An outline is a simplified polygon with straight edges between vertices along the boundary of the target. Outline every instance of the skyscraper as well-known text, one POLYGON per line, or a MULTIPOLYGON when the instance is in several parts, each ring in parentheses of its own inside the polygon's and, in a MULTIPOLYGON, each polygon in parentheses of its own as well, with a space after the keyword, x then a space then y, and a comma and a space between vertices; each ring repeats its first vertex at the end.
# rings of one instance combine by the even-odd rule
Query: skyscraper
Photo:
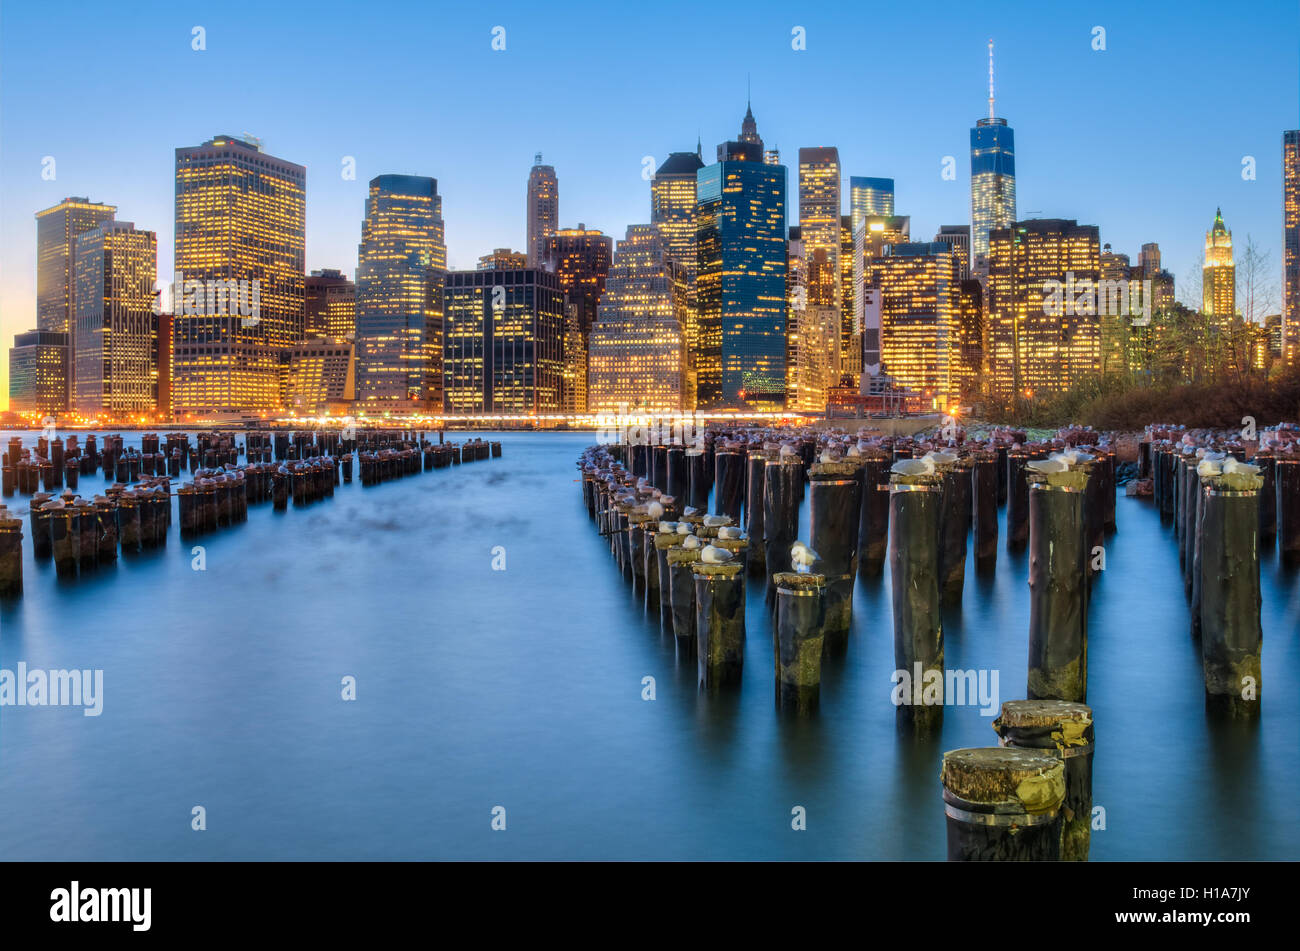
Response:
POLYGON ((158 317, 156 310, 157 245, 155 232, 136 230, 131 222, 106 221, 76 236, 74 338, 73 344, 75 409, 84 415, 119 415, 153 413, 158 403, 158 317))
POLYGON ((580 327, 585 338, 596 318, 598 305, 604 292, 613 252, 613 239, 598 229, 589 229, 581 222, 577 228, 561 229, 552 233, 546 241, 544 259, 546 268, 555 272, 559 278, 561 288, 576 305, 580 327))
POLYGON ((9 350, 9 406, 13 412, 56 414, 68 409, 70 362, 69 333, 36 329, 15 335, 13 347, 9 350))
POLYGON ((356 315, 355 284, 337 269, 320 269, 312 272, 305 280, 305 316, 304 341, 322 337, 333 339, 354 340, 356 328, 356 315))
POLYGON ((113 220, 117 210, 115 206, 91 202, 86 197, 69 197, 54 206, 37 212, 37 329, 66 333, 69 362, 65 408, 73 405, 75 394, 75 359, 73 353, 75 330, 75 241, 78 235, 104 222, 113 220))
POLYGON ((961 290, 958 263, 948 244, 934 243, 892 243, 871 263, 881 302, 881 354, 885 372, 901 385, 924 395, 938 408, 945 408, 958 391, 962 377, 961 290))
POLYGON ((356 274, 356 324, 358 397, 369 409, 382 410, 385 403, 409 403, 411 408, 437 410, 442 404, 442 278, 446 271, 445 234, 436 179, 424 176, 382 175, 370 180, 356 274))
POLYGON ((593 412, 618 411, 624 407, 642 410, 677 411, 684 408, 684 335, 676 315, 674 296, 677 292, 670 270, 666 244, 655 225, 631 225, 617 247, 590 340, 588 379, 588 409, 593 412))
POLYGON ((1014 141, 1013 131, 1005 119, 995 117, 994 100, 993 43, 989 40, 989 80, 988 117, 979 119, 970 133, 971 155, 971 268, 983 277, 988 275, 989 233, 993 228, 1009 228, 1016 220, 1014 141))
POLYGON ((970 277, 971 228, 967 225, 943 225, 935 236, 934 241, 948 244, 958 258, 960 275, 963 282, 970 277))
MULTIPOLYGON (((842 313, 843 295, 841 281, 840 254, 842 243, 840 205, 840 165, 838 151, 835 147, 799 148, 799 228, 805 256, 808 262, 807 279, 810 306, 831 308, 839 318, 842 313)), ((846 352, 852 330, 851 324, 847 324, 829 338, 832 385, 838 382, 842 354, 846 352)))
POLYGON ((447 413, 469 415, 558 413, 561 409, 563 360, 564 298, 557 275, 543 269, 510 267, 448 272, 445 287, 446 330, 444 348, 445 406, 447 413))
POLYGON ((528 264, 531 268, 545 266, 547 242, 551 234, 558 229, 559 211, 558 180, 553 166, 542 164, 542 154, 538 151, 529 175, 527 201, 527 244, 528 264))
POLYGON ((91 202, 85 197, 69 197, 54 206, 37 212, 37 329, 71 333, 74 310, 74 242, 78 235, 102 223, 114 220, 117 206, 91 202))
POLYGON ((747 99, 747 110, 742 122, 741 132, 738 141, 757 146, 760 156, 764 150, 763 140, 758 133, 750 102, 747 99))
POLYGON ((871 215, 890 216, 894 215, 895 188, 895 179, 853 176, 850 179, 850 210, 854 232, 859 227, 866 216, 871 215))
POLYGON ((1294 365, 1300 352, 1300 130, 1291 130, 1283 132, 1283 303, 1281 332, 1283 361, 1289 365, 1294 365))
POLYGON ((990 232, 989 307, 985 321, 986 358, 990 394, 1008 401, 1018 395, 1028 398, 1063 391, 1080 380, 1099 371, 1100 333, 1096 296, 1100 272, 1099 228, 1063 219, 1032 219, 990 232))
POLYGON ((280 353, 301 340, 304 320, 305 167, 266 154, 255 141, 219 135, 199 146, 175 149, 175 266, 177 274, 174 332, 173 406, 178 414, 224 413, 277 410, 281 404, 280 353))
POLYGON ((1202 275, 1202 312, 1208 316, 1229 317, 1235 315, 1235 267, 1233 259, 1231 232, 1225 226, 1220 209, 1216 209, 1216 215, 1211 228, 1206 234, 1205 253, 1202 275))
POLYGON ((781 409, 785 402, 786 322, 786 168, 739 156, 700 169, 697 176, 697 297, 699 309, 699 349, 697 365, 697 399, 699 408, 738 407, 781 409))
POLYGON ((697 313, 695 286, 698 261, 696 243, 697 173, 704 166, 698 145, 696 152, 673 152, 660 166, 651 182, 651 221, 663 235, 666 256, 677 272, 675 279, 685 288, 685 294, 679 304, 679 318, 685 338, 685 351, 687 382, 686 408, 693 406, 694 358, 698 346, 697 313))

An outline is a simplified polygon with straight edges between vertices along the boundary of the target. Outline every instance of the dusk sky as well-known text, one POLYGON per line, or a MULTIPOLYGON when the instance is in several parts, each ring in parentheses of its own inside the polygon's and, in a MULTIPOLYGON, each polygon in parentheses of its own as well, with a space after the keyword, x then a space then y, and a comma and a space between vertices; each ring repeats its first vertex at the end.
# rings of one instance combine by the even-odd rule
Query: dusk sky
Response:
MULTIPOLYGON (((928 241, 940 225, 970 223, 969 128, 987 112, 987 39, 996 42, 997 111, 1015 130, 1018 217, 1065 217, 1100 226, 1101 240, 1136 259, 1141 243, 1157 240, 1179 285, 1185 285, 1219 205, 1239 250, 1249 233, 1270 256, 1271 284, 1281 280, 1281 132, 1300 126, 1300 4, 1287 0, 1232 7, 1223 3, 949 4, 636 3, 569 5, 530 3, 37 3, 8 1, 0 11, 0 336, 6 356, 14 334, 35 326, 35 212, 71 194, 118 205, 118 218, 157 232, 160 276, 171 280, 174 150, 223 134, 255 134, 270 154, 307 166, 307 268, 335 267, 354 273, 367 180, 383 172, 430 175, 439 181, 451 267, 470 268, 492 247, 524 248, 526 180, 536 151, 558 170, 561 224, 595 226, 620 239, 627 225, 649 221, 649 183, 642 179, 643 157, 693 149, 700 134, 708 163, 718 142, 738 135, 749 74, 758 129, 768 147, 780 148, 794 197, 799 146, 838 146, 843 167, 845 212, 850 174, 896 178, 897 213, 911 216, 913 238, 928 241), (941 179, 943 156, 956 158, 956 181, 941 179), (191 49, 193 26, 206 29, 206 51, 191 49), (806 30, 807 49, 791 50, 793 27, 806 30), (506 50, 490 47, 495 25, 506 28, 506 50), (356 179, 340 176, 344 156, 356 157, 356 179), (43 157, 55 158, 56 180, 41 179, 43 157), (1093 27, 1105 27, 1105 51, 1092 50, 1093 27), (1258 161, 1254 181, 1241 176, 1245 155, 1258 161)), ((8 406, 7 364, 0 360, 0 407, 8 406)))

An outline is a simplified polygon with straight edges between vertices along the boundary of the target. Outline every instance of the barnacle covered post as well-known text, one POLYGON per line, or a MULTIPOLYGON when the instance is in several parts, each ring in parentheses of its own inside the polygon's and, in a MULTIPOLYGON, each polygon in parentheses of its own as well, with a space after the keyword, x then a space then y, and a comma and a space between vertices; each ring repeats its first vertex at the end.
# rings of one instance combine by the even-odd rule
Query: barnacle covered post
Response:
POLYGON ((1015 447, 1007 452, 1007 550, 1018 550, 1026 544, 1029 530, 1028 493, 1028 485, 1025 475, 1025 468, 1031 457, 1030 451, 1023 447, 1015 447))
POLYGON ((1236 717, 1253 718, 1260 714, 1262 636, 1257 495, 1261 482, 1253 467, 1226 460, 1220 475, 1205 475, 1202 522, 1201 577, 1201 643, 1207 707, 1236 717))
POLYGON ((686 450, 687 486, 686 504, 702 511, 707 511, 711 486, 708 475, 707 464, 707 456, 704 449, 696 447, 686 450))
POLYGON ((812 569, 824 576, 825 637, 831 646, 840 646, 847 637, 850 626, 853 591, 858 567, 858 531, 862 500, 861 468, 851 461, 816 463, 811 467, 809 493, 811 547, 819 556, 812 569))
POLYGON ((896 675, 903 677, 904 694, 898 706, 899 715, 921 732, 936 728, 942 723, 943 705, 944 649, 939 580, 939 537, 942 476, 923 460, 899 460, 891 478, 890 499, 889 555, 892 597, 896 675), (925 693, 926 682, 937 679, 938 697, 925 693))
MULTIPOLYGON (((701 560, 691 565, 695 590, 698 676, 701 687, 711 689, 740 682, 743 666, 745 631, 745 579, 742 565, 733 561, 705 562, 703 554, 701 560)), ((705 552, 720 550, 710 547, 705 552)))
POLYGON ((949 861, 1057 861, 1060 857, 1061 807, 1065 797, 1064 763, 1048 752, 1010 747, 957 749, 944 753, 941 774, 947 829, 947 857, 949 861))
POLYGON ((1031 463, 1031 483, 1029 489, 1029 575, 1030 597, 1028 688, 1028 699, 1055 699, 1082 702, 1087 698, 1087 621, 1085 528, 1083 498, 1089 473, 1055 459, 1031 463))
POLYGON ((1001 746, 1044 751, 1054 756, 1064 765, 1065 796, 1061 807, 1061 832, 1060 859, 1064 861, 1087 861, 1089 855, 1092 803, 1092 770, 1094 734, 1092 711, 1086 704, 1055 700, 1014 700, 1003 702, 1000 715, 992 724, 1001 746))
POLYGON ((1274 463, 1274 477, 1276 492, 1275 503, 1279 551, 1283 558, 1290 561, 1300 560, 1300 457, 1293 454, 1285 457, 1279 456, 1274 463))
POLYGON ((773 644, 775 660, 775 698, 778 709, 799 713, 813 713, 819 706, 822 655, 825 642, 825 623, 827 619, 827 591, 825 575, 811 573, 783 572, 776 575, 776 607, 773 620, 773 644))

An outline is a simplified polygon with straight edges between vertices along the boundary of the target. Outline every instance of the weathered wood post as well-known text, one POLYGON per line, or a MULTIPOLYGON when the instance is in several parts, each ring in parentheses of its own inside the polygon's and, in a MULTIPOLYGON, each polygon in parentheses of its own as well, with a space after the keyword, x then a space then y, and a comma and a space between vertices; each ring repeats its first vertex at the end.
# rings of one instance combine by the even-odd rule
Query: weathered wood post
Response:
POLYGON ((1019 550, 1027 543, 1029 531, 1029 490, 1024 468, 1031 458, 1031 452, 1023 447, 1009 449, 1007 456, 1007 550, 1019 550))
POLYGON ((730 516, 736 523, 740 522, 744 502, 745 486, 745 456, 737 451, 726 449, 715 452, 715 486, 714 513, 730 516))
POLYGON ((790 550, 798 535, 798 500, 803 478, 803 463, 800 455, 787 453, 767 461, 764 474, 763 511, 764 560, 766 571, 767 595, 770 599, 775 593, 774 576, 778 573, 792 570, 790 550))
POLYGON ((973 481, 971 461, 966 457, 955 459, 941 466, 943 497, 940 510, 940 530, 939 575, 942 599, 950 603, 960 603, 963 594, 969 535, 972 519, 972 501, 973 481))
POLYGON ((36 493, 31 498, 29 508, 30 529, 32 534, 34 558, 38 561, 49 560, 53 554, 51 527, 52 513, 43 507, 52 499, 48 493, 36 493))
POLYGON ((687 450, 685 458, 687 473, 687 499, 686 504, 702 511, 707 511, 711 486, 708 478, 707 457, 704 449, 696 447, 687 450))
POLYGON ((819 705, 822 655, 825 647, 825 627, 828 609, 826 580, 823 575, 791 572, 781 572, 776 577, 776 609, 773 620, 773 642, 775 665, 775 698, 777 708, 801 714, 815 712, 819 705))
POLYGON ((672 628, 679 657, 688 657, 694 654, 696 647, 696 591, 693 568, 700 558, 701 547, 697 538, 688 535, 680 544, 667 549, 668 573, 672 628))
POLYGON ((698 673, 700 687, 710 690, 740 682, 743 666, 745 631, 745 580, 742 567, 739 563, 707 563, 700 561, 691 564, 695 591, 698 673))
POLYGON ((1233 717, 1254 718, 1259 716, 1262 681, 1261 663, 1262 655, 1261 594, 1259 567, 1258 493, 1261 481, 1246 465, 1205 479, 1201 522, 1201 641, 1207 708, 1233 717))
POLYGON ((1029 581, 1030 593, 1028 698, 1085 702, 1087 686, 1087 620, 1085 528, 1082 502, 1088 475, 1082 468, 1044 473, 1035 472, 1029 488, 1029 581))
POLYGON ((0 504, 0 598, 8 599, 21 597, 23 592, 22 520, 0 504))
POLYGON ((1062 808, 1060 859, 1064 861, 1087 861, 1089 855, 1092 803, 1092 764, 1094 748, 1094 728, 1091 708, 1083 704, 1056 700, 1014 700, 1003 702, 1000 715, 992 724, 1001 746, 1044 751, 1061 760, 1064 768, 1065 793, 1062 808))
POLYGON ((812 569, 823 577, 824 623, 825 644, 832 650, 844 646, 851 624, 852 600, 858 567, 859 547, 858 532, 862 507, 862 468, 852 461, 815 463, 810 470, 809 500, 810 516, 810 544, 818 557, 812 569))
POLYGON ((889 553, 894 630, 895 682, 895 700, 900 717, 909 721, 919 733, 938 729, 943 718, 944 648, 939 576, 940 509, 942 498, 942 476, 937 472, 909 474, 896 472, 891 478, 890 500, 889 553), (927 694, 925 688, 934 686, 937 678, 937 693, 927 694))
POLYGON ((947 857, 949 861, 1057 861, 1060 857, 1061 808, 1065 795, 1064 763, 1047 752, 1009 747, 959 749, 944 753, 941 774, 947 826, 947 857))
POLYGON ((1274 466, 1274 477, 1276 489, 1275 501, 1278 543, 1281 556, 1288 561, 1300 560, 1300 457, 1290 455, 1277 457, 1274 466))
POLYGON ((765 557, 763 515, 767 456, 761 451, 751 451, 746 458, 746 492, 744 509, 745 531, 751 540, 751 547, 748 565, 748 570, 751 575, 762 575, 765 569, 765 557))
POLYGON ((858 535, 859 543, 859 574, 864 578, 881 575, 886 559, 889 533, 890 501, 889 491, 891 458, 890 454, 878 449, 870 449, 860 455, 861 466, 862 496, 858 535))
POLYGON ((977 569, 989 570, 996 562, 998 535, 998 482, 997 453, 989 449, 975 452, 973 457, 972 480, 972 497, 974 536, 974 552, 977 569))

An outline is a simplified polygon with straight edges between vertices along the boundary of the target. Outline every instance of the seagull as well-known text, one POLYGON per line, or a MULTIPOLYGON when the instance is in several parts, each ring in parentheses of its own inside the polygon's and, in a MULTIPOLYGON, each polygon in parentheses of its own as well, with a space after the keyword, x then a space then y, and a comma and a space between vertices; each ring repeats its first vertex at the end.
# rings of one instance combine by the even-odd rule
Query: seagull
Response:
POLYGON ((1026 462, 1025 467, 1032 470, 1043 474, 1065 472, 1070 468, 1068 463, 1063 458, 1049 458, 1045 460, 1033 460, 1026 462))
POLYGON ((703 525, 710 527, 715 527, 726 526, 730 524, 732 520, 730 516, 726 515, 704 515, 703 525))
POLYGON ((1224 459, 1222 466, 1222 471, 1224 475, 1239 473, 1253 476, 1258 474, 1260 467, 1240 462, 1234 457, 1230 456, 1224 459))
POLYGON ((701 548, 702 544, 701 540, 692 534, 687 536, 682 543, 682 547, 688 550, 692 550, 701 548))
POLYGON ((936 471, 935 463, 929 456, 918 459, 900 459, 892 465, 891 472, 901 475, 908 476, 930 475, 936 471))
POLYGON ((703 548, 700 559, 702 562, 710 564, 721 564, 730 561, 732 557, 732 553, 726 549, 710 545, 703 548))
POLYGON ((731 540, 740 539, 743 535, 742 529, 738 526, 724 526, 719 528, 717 536, 721 539, 727 539, 731 540))
POLYGON ((934 466, 944 465, 948 465, 956 462, 958 458, 957 454, 938 450, 931 450, 922 459, 929 458, 934 466))
POLYGON ((819 556, 801 541, 796 541, 791 548, 791 560, 794 567, 799 573, 808 573, 819 556))

